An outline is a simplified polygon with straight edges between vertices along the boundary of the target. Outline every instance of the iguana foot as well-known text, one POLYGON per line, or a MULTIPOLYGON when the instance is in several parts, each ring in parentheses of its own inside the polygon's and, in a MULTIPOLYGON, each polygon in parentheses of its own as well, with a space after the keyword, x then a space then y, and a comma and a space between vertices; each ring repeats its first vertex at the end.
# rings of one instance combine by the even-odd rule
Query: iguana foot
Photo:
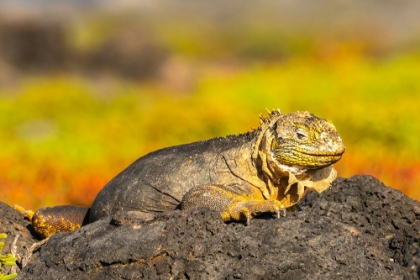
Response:
POLYGON ((233 201, 221 214, 223 221, 232 221, 246 220, 246 224, 249 225, 252 218, 263 213, 274 213, 276 216, 276 218, 280 218, 281 216, 285 216, 285 209, 283 205, 279 201, 275 200, 251 199, 250 200, 240 201, 233 201))
POLYGON ((285 207, 277 200, 268 200, 262 197, 260 198, 256 198, 252 195, 242 195, 235 193, 226 187, 220 186, 200 186, 192 189, 184 196, 181 205, 182 209, 189 209, 195 207, 206 207, 218 211, 221 215, 223 221, 238 221, 245 220, 248 226, 252 217, 253 217, 263 213, 274 213, 278 219, 281 215, 285 216, 285 207))
MULTIPOLYGON (((279 219, 286 216, 286 208, 281 208, 283 209, 278 209, 275 211, 276 215, 276 218, 279 219)), ((252 215, 248 215, 247 217, 246 215, 246 224, 247 226, 250 225, 250 222, 252 218, 252 215)))

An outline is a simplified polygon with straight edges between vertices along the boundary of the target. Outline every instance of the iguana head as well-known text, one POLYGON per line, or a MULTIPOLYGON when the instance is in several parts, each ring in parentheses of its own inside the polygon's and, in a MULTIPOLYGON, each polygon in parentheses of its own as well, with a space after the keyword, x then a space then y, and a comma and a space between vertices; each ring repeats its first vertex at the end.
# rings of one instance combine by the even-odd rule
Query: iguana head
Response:
POLYGON ((278 110, 272 110, 268 117, 261 117, 261 124, 258 135, 255 141, 252 157, 255 165, 259 168, 266 183, 265 187, 259 187, 266 199, 274 199, 279 201, 287 208, 297 203, 309 189, 314 189, 319 193, 330 187, 331 182, 336 178, 337 173, 331 165, 340 160, 345 150, 343 143, 332 123, 324 119, 319 118, 307 112, 296 112, 288 114, 283 114, 278 110))
POLYGON ((268 129, 268 131, 271 135, 271 143, 267 143, 274 159, 282 166, 286 166, 295 169, 316 169, 328 166, 340 160, 345 150, 343 143, 334 126, 331 122, 317 117, 307 112, 298 112, 283 114, 278 113, 274 116, 270 115, 270 118, 275 117, 276 119, 268 129))

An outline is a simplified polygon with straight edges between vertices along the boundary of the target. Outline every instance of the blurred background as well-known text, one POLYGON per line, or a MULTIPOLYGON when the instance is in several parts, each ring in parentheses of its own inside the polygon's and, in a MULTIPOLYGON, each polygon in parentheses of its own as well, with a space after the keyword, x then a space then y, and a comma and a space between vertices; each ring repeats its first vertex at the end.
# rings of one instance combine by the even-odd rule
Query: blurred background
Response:
POLYGON ((9 204, 19 204, 28 209, 61 204, 90 205, 98 192, 107 182, 140 156, 160 148, 204 139, 249 131, 259 126, 258 116, 266 109, 280 108, 284 112, 306 110, 334 122, 348 149, 336 167, 341 177, 349 177, 356 174, 368 174, 420 201, 420 114, 420 2, 412 0, 395 1, 379 0, 366 1, 312 0, 250 1, 172 1, 168 0, 104 1, 0 0, 0 200, 9 204))

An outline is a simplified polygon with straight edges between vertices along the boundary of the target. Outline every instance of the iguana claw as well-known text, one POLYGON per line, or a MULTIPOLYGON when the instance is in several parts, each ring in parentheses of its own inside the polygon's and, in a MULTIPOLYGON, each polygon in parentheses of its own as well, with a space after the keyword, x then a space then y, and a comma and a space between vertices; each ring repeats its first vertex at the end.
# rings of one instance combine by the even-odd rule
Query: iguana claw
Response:
POLYGON ((252 217, 253 216, 249 215, 247 216, 246 217, 246 225, 249 226, 250 224, 250 220, 251 222, 252 217))
POLYGON ((282 208, 282 216, 285 217, 286 215, 286 211, 287 213, 286 208, 282 208))
POLYGON ((282 209, 277 209, 276 212, 276 218, 279 219, 281 218, 279 217, 285 217, 286 215, 286 208, 280 208, 282 209))

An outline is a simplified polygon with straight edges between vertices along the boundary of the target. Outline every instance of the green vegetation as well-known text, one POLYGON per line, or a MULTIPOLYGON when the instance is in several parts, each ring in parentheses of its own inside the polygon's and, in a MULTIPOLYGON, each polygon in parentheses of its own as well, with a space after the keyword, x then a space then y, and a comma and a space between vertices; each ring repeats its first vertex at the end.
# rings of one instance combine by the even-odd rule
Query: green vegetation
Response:
MULTIPOLYGON (((12 279, 16 277, 17 277, 17 273, 13 273, 8 275, 4 275, 1 271, 2 266, 12 266, 16 265, 16 258, 11 254, 7 254, 5 255, 1 254, 2 251, 4 246, 4 242, 0 242, 0 276, 0 280, 5 280, 12 279)), ((8 236, 4 233, 1 233, 0 235, 0 239, 6 239, 7 237, 8 236)))

